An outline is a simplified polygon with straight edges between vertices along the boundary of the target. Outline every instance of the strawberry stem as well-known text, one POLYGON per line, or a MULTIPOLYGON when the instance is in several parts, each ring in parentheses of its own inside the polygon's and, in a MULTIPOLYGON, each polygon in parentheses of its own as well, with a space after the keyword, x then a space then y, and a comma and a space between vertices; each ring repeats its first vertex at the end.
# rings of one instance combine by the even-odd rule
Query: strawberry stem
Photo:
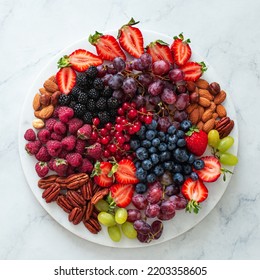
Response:
POLYGON ((89 40, 90 44, 95 45, 100 38, 102 35, 103 37, 103 34, 96 31, 94 35, 89 35, 88 42, 89 40))
POLYGON ((198 202, 194 200, 190 200, 187 205, 186 208, 186 212, 187 212, 191 213, 192 211, 196 214, 198 214, 199 210, 201 207, 198 202))
POLYGON ((71 64, 69 60, 69 56, 65 55, 66 56, 61 57, 58 62, 58 68, 63 68, 71 66, 71 64))
POLYGON ((205 62, 202 61, 202 62, 197 63, 201 65, 201 69, 203 73, 207 71, 208 67, 207 69, 205 62))

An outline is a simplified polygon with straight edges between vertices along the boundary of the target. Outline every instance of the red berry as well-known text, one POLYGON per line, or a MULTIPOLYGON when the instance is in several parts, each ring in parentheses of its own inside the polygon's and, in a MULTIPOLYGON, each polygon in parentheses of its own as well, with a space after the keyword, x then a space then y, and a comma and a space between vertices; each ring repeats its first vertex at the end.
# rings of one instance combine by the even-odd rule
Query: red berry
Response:
POLYGON ((134 102, 131 102, 130 106, 133 108, 136 108, 137 106, 138 105, 134 102))
POLYGON ((122 107, 124 111, 126 111, 130 108, 130 104, 126 102, 124 103, 123 103, 122 107))
POLYGON ((101 130, 100 128, 100 132, 101 136, 105 136, 108 135, 108 130, 106 128, 102 128, 101 130))
POLYGON ((103 155, 104 157, 109 158, 110 156, 110 152, 108 150, 104 150, 103 155))
POLYGON ((133 119, 137 117, 138 113, 136 109, 133 109, 129 110, 127 115, 129 119, 133 119))
POLYGON ((151 123, 153 119, 151 115, 146 115, 148 116, 145 116, 144 120, 145 124, 150 124, 151 123))
POLYGON ((135 132, 133 128, 133 126, 131 126, 130 128, 129 126, 128 132, 130 135, 135 134, 135 132))
POLYGON ((123 148, 125 151, 129 151, 131 147, 130 148, 130 144, 126 143, 127 144, 124 144, 123 148))
POLYGON ((116 116, 116 123, 119 124, 120 124, 123 118, 122 116, 118 116, 117 118, 116 116))
POLYGON ((119 108, 117 112, 119 116, 120 115, 124 115, 124 109, 123 108, 119 108))
POLYGON ((119 136, 117 139, 118 143, 121 144, 125 143, 125 137, 123 136, 119 136))
POLYGON ((93 118, 92 123, 93 121, 93 125, 98 126, 100 123, 100 119, 96 117, 97 118, 93 118))
POLYGON ((142 107, 138 110, 142 113, 147 113, 147 111, 145 107, 142 107))
POLYGON ((115 127, 116 131, 117 131, 121 132, 124 128, 121 124, 116 124, 115 127))
POLYGON ((110 152, 113 153, 115 153, 117 150, 117 146, 114 144, 110 144, 112 145, 108 145, 110 146, 108 147, 110 152))
POLYGON ((112 123, 107 123, 105 126, 106 129, 110 131, 112 128, 112 123))
POLYGON ((100 139, 100 143, 104 145, 107 145, 109 143, 109 139, 105 137, 104 137, 100 139))
POLYGON ((90 139, 93 140, 97 140, 98 138, 98 133, 95 131, 94 130, 91 134, 91 135, 90 139))

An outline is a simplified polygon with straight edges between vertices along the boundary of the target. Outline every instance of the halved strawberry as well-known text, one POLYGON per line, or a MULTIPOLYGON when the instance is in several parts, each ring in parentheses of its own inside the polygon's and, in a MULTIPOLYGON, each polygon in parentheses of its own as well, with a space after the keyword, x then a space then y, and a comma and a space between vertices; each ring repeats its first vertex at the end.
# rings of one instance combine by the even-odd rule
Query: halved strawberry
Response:
POLYGON ((89 42, 96 47, 96 50, 98 54, 102 59, 111 61, 115 58, 117 57, 121 57, 122 59, 126 60, 126 57, 124 53, 116 39, 116 38, 111 35, 103 35, 103 34, 96 31, 95 35, 90 35, 89 38, 89 42))
POLYGON ((134 164, 131 160, 127 159, 123 159, 114 165, 112 170, 115 176, 115 178, 118 183, 127 184, 135 184, 139 182, 138 178, 136 176, 136 168, 134 164))
POLYGON ((181 189, 181 191, 184 197, 189 200, 189 201, 186 207, 186 211, 190 212, 198 213, 200 207, 199 203, 205 200, 208 196, 208 189, 200 179, 194 181, 190 178, 189 178, 187 179, 186 179, 181 189))
POLYGON ((134 186, 130 184, 115 184, 110 187, 111 198, 112 197, 118 207, 125 207, 129 205, 131 203, 132 197, 134 193, 134 186))
POLYGON ((179 68, 180 69, 183 71, 184 75, 184 80, 189 81, 194 81, 198 80, 207 69, 205 63, 203 62, 198 63, 196 62, 187 62, 187 63, 179 68))
POLYGON ((56 75, 56 79, 60 92, 61 92, 67 95, 69 94, 75 85, 76 83, 76 72, 70 67, 64 67, 59 70, 56 75))
POLYGON ((205 182, 213 182, 217 180, 220 177, 221 173, 221 165, 219 161, 216 157, 212 156, 205 156, 200 159, 204 161, 204 168, 203 168, 199 170, 194 170, 198 175, 201 180, 205 182))
POLYGON ((132 26, 137 24, 140 22, 135 22, 135 21, 132 17, 131 19, 128 23, 124 25, 119 29, 118 36, 119 42, 122 48, 126 51, 131 55, 137 58, 138 58, 144 53, 144 49, 143 42, 144 44, 143 36, 141 32, 138 28, 132 26))
POLYGON ((152 61, 154 62, 160 60, 165 60, 172 64, 174 63, 173 57, 170 49, 168 44, 165 42, 161 40, 157 40, 155 41, 150 43, 146 48, 147 53, 149 53, 152 57, 152 61))
POLYGON ((108 187, 112 185, 114 180, 113 176, 109 176, 109 174, 112 168, 112 164, 109 162, 101 162, 97 161, 95 165, 92 173, 91 176, 92 177, 94 178, 94 182, 101 187, 108 187))
POLYGON ((190 39, 188 39, 184 41, 184 37, 182 33, 178 35, 180 36, 175 36, 174 39, 174 41, 170 47, 173 54, 174 59, 175 63, 179 66, 181 66, 187 63, 190 58, 192 53, 189 45, 190 41, 190 39))

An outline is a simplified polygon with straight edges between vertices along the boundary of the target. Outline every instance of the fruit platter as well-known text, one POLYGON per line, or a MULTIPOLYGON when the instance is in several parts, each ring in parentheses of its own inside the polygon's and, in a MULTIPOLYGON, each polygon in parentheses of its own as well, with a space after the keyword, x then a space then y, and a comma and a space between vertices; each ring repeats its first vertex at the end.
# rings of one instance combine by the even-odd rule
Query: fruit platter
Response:
POLYGON ((190 39, 186 39, 182 33, 170 36, 140 29, 133 18, 114 32, 96 32, 69 46, 52 59, 35 80, 25 100, 20 121, 19 138, 19 152, 25 176, 32 191, 41 205, 58 223, 74 234, 92 242, 107 246, 128 248, 153 245, 172 239, 191 229, 207 216, 219 201, 227 188, 237 162, 238 134, 235 112, 230 95, 226 92, 214 70, 193 51, 190 39))

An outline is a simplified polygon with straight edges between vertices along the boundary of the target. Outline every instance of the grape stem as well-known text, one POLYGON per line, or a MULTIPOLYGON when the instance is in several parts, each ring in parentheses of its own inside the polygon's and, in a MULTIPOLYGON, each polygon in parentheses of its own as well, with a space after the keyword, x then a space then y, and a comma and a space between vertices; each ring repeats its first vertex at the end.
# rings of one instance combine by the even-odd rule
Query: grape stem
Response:
POLYGON ((233 174, 233 172, 225 168, 221 168, 221 172, 223 175, 223 180, 225 183, 226 179, 226 175, 227 173, 232 174, 233 174))

